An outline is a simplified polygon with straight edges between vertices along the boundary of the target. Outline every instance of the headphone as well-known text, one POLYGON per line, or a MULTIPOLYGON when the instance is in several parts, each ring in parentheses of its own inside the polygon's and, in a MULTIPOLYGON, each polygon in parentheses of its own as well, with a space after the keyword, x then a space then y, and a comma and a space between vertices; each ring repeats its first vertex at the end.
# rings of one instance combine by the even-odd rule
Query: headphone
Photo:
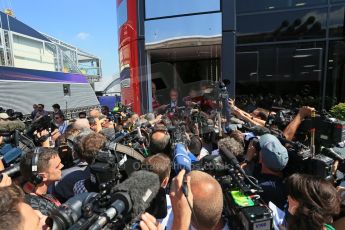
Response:
POLYGON ((39 154, 41 153, 41 149, 42 148, 36 147, 33 152, 33 155, 31 161, 31 173, 32 173, 31 177, 30 182, 35 186, 43 182, 43 177, 42 176, 38 174, 38 166, 39 154))

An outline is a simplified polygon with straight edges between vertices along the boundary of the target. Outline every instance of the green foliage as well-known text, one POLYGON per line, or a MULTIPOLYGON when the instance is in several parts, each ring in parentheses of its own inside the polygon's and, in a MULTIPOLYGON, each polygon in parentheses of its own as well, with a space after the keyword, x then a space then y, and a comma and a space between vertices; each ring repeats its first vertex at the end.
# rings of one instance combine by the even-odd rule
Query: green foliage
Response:
POLYGON ((332 115, 333 116, 338 119, 341 120, 345 121, 345 103, 340 103, 336 105, 331 108, 330 112, 332 115))

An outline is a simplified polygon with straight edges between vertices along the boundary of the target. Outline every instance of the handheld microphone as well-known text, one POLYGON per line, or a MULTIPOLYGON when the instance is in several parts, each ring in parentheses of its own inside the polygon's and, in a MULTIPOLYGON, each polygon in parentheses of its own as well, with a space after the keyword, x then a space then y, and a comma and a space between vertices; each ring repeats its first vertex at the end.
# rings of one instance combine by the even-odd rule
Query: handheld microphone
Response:
POLYGON ((130 177, 122 183, 116 186, 111 190, 113 203, 111 205, 98 219, 89 229, 95 230, 100 229, 104 226, 111 220, 116 217, 120 215, 125 216, 123 215, 131 214, 131 219, 133 219, 139 215, 143 212, 149 207, 151 202, 155 197, 159 191, 160 185, 159 178, 157 174, 145 170, 141 170, 132 173, 130 177))
POLYGON ((191 160, 186 149, 184 145, 180 143, 177 143, 175 147, 173 162, 173 166, 175 171, 177 174, 183 169, 187 170, 186 171, 186 174, 190 172, 191 170, 191 160))
POLYGON ((1 171, 0 172, 0 182, 1 182, 3 178, 3 174, 7 174, 10 177, 14 177, 19 174, 20 174, 20 164, 18 164, 20 163, 16 164, 5 169, 1 171))
MULTIPOLYGON (((173 163, 173 166, 176 173, 177 175, 183 168, 186 171, 185 176, 191 171, 191 167, 192 163, 187 151, 184 145, 180 143, 177 143, 175 147, 173 163)), ((185 177, 184 180, 182 190, 185 196, 188 197, 188 189, 186 179, 185 177)))

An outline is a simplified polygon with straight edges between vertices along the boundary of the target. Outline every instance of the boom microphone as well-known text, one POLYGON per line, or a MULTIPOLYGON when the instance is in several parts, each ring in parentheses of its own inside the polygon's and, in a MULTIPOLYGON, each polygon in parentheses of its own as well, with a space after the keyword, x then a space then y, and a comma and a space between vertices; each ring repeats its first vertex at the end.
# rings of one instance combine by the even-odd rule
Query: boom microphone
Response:
POLYGON ((219 144, 219 153, 222 157, 224 161, 228 161, 229 162, 237 168, 240 172, 247 180, 249 183, 259 191, 262 191, 262 189, 257 183, 257 181, 253 182, 252 179, 250 179, 241 167, 235 155, 230 151, 226 148, 226 146, 221 144, 220 146, 219 144))
POLYGON ((223 159, 225 158, 225 160, 229 161, 235 166, 238 168, 241 168, 237 159, 235 155, 230 151, 226 148, 226 146, 221 144, 220 146, 219 144, 219 154, 222 156, 224 156, 223 159))
POLYGON ((157 174, 145 170, 141 170, 132 173, 130 177, 122 183, 116 186, 111 190, 113 203, 112 203, 110 208, 107 209, 89 229, 95 230, 100 229, 104 226, 111 220, 116 217, 120 215, 124 216, 130 214, 132 220, 143 212, 149 207, 151 202, 155 197, 159 191, 160 185, 159 178, 157 174))
POLYGON ((14 121, 7 120, 9 121, 1 121, 0 124, 0 133, 3 132, 15 132, 13 131, 18 130, 23 131, 25 129, 25 125, 22 121, 18 120, 12 120, 14 121))

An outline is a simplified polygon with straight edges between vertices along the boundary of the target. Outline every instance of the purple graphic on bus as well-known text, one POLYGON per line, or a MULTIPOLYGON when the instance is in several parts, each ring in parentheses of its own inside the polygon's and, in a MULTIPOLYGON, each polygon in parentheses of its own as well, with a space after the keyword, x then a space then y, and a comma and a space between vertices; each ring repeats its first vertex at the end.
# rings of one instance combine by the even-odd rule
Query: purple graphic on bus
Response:
POLYGON ((26 81, 45 82, 49 82, 54 83, 52 82, 61 83, 88 83, 87 79, 82 74, 70 73, 57 72, 27 69, 0 66, 0 81, 26 81))

